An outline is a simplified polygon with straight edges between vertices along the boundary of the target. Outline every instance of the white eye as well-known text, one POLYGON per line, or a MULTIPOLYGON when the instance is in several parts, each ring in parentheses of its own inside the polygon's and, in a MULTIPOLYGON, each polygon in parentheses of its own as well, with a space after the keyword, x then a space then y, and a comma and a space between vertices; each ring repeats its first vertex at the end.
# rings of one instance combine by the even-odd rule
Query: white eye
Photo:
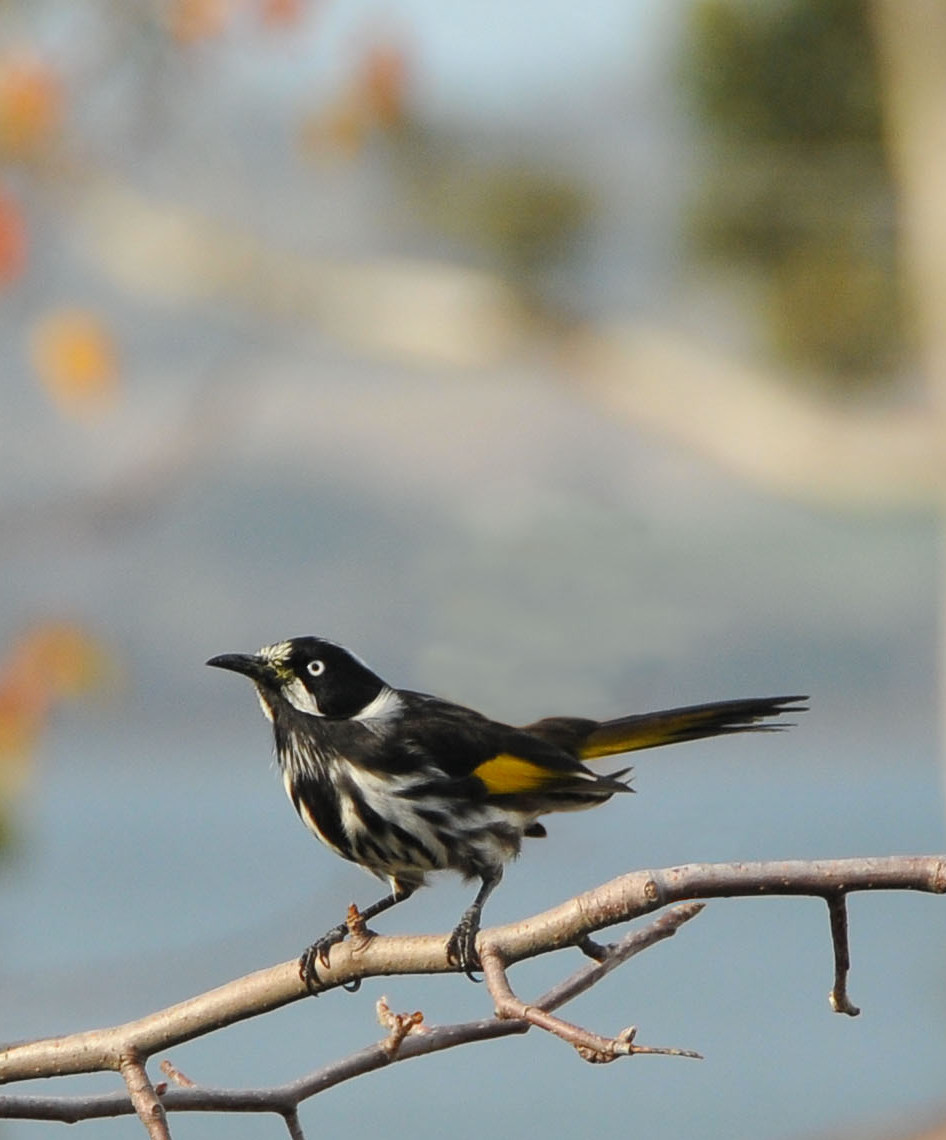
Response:
POLYGON ((308 673, 314 677, 322 675, 325 671, 326 667, 324 661, 320 660, 313 660, 308 663, 307 668, 308 673))

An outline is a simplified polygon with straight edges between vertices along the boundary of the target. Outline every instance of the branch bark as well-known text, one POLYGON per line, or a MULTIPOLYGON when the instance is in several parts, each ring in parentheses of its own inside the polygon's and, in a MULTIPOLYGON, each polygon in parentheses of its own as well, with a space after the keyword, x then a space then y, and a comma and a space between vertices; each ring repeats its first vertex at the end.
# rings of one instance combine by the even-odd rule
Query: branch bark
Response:
POLYGON ((130 1101, 143 1124, 151 1140, 170 1140, 170 1134, 167 1123, 166 1113, 147 1074, 144 1061, 134 1052, 128 1052, 119 1061, 119 1070, 126 1084, 130 1101))

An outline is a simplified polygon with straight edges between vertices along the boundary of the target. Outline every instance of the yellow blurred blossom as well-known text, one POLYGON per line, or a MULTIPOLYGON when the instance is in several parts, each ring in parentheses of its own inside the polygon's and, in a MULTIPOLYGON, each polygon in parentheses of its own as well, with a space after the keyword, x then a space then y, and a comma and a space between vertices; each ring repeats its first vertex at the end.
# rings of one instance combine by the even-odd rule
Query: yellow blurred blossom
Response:
POLYGON ((101 319, 89 311, 65 309, 54 311, 44 316, 33 328, 31 338, 31 359, 40 382, 60 409, 68 413, 83 416, 99 411, 113 402, 118 390, 119 376, 117 349, 113 337, 101 319))

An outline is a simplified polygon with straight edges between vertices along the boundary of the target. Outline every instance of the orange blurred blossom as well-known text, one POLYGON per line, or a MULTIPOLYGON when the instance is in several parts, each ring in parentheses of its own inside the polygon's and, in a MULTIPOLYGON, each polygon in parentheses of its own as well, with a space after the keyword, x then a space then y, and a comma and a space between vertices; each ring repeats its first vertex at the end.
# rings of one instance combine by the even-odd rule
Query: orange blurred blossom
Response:
POLYGON ((57 137, 62 123, 63 97, 61 82, 56 72, 48 65, 37 59, 25 56, 9 56, 0 61, 0 157, 18 160, 35 158, 57 137))
POLYGON ((76 698, 104 686, 111 670, 109 658, 101 644, 79 625, 70 622, 50 621, 33 626, 16 639, 0 663, 0 798, 18 789, 25 779, 33 751, 55 705, 64 699, 76 698))
POLYGON ((230 16, 230 6, 227 0, 171 0, 167 23, 172 36, 183 46, 220 35, 226 29, 230 16))
POLYGON ((348 86, 324 111, 313 116, 302 128, 303 145, 315 148, 326 142, 336 149, 348 155, 356 154, 363 146, 373 131, 391 131, 403 125, 408 117, 407 102, 410 74, 409 62, 405 51, 395 44, 377 44, 367 51, 348 86))
POLYGON ((289 27, 299 22, 304 12, 304 0, 261 0, 259 14, 263 25, 272 28, 289 27))
POLYGON ((119 380, 118 355, 114 339, 102 320, 88 311, 66 309, 52 311, 37 322, 31 333, 31 359, 41 384, 60 409, 68 413, 83 416, 99 411, 113 402, 117 393, 119 380))

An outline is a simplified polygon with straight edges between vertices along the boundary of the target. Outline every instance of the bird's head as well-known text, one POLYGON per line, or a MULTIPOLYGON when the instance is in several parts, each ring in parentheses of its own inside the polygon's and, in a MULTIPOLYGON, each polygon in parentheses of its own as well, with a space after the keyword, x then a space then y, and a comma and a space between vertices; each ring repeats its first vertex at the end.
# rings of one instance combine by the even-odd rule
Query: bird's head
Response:
POLYGON ((382 712, 381 705, 391 703, 394 692, 356 656, 341 646, 323 639, 307 636, 264 646, 255 654, 227 654, 211 658, 206 664, 240 673, 250 678, 256 687, 264 713, 272 720, 283 703, 304 714, 331 719, 348 719, 374 716, 382 712))

